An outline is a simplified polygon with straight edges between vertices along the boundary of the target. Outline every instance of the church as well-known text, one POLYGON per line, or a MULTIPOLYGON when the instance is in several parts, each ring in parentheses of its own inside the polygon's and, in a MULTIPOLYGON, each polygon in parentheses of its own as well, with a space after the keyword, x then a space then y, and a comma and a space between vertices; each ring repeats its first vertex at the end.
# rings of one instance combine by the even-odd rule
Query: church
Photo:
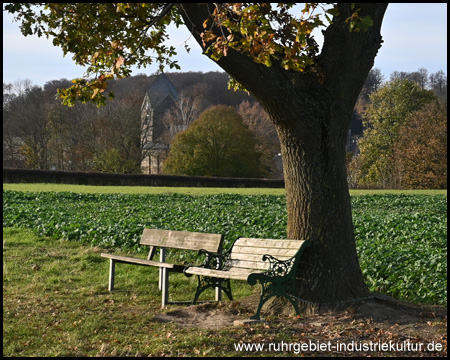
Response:
POLYGON ((160 174, 162 171, 162 164, 168 155, 169 145, 164 138, 166 127, 164 124, 163 118, 167 110, 176 107, 180 97, 177 90, 165 73, 161 73, 154 82, 150 88, 146 91, 141 108, 141 146, 142 150, 141 173, 146 174, 160 174))

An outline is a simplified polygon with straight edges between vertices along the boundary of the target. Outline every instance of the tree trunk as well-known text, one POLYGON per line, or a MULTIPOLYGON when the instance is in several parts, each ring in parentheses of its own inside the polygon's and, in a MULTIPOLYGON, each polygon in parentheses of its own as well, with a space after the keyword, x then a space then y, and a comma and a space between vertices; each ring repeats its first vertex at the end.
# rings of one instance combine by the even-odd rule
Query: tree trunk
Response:
POLYGON ((345 163, 345 147, 352 110, 337 112, 333 111, 334 101, 327 87, 304 83, 305 90, 300 90, 298 85, 292 97, 293 89, 288 87, 272 96, 276 98, 277 107, 268 111, 276 126, 281 143, 286 193, 288 221, 288 239, 312 239, 312 246, 305 253, 299 268, 298 279, 299 297, 308 303, 321 304, 336 304, 368 296, 368 291, 363 279, 357 257, 345 163))
MULTIPOLYGON (((356 250, 345 164, 345 144, 347 133, 346 129, 333 129, 327 126, 330 122, 329 115, 323 113, 321 118, 316 111, 314 118, 318 129, 279 128, 283 159, 287 201, 288 223, 288 238, 312 239, 312 246, 305 255, 299 269, 299 294, 301 299, 316 303, 335 303, 367 296, 368 292, 361 275, 356 250)), ((301 112, 301 108, 290 107, 291 111, 301 112)))
MULTIPOLYGON (((340 14, 324 33, 324 45, 315 65, 309 70, 303 72, 287 71, 275 65, 269 68, 255 63, 247 56, 232 50, 217 62, 220 66, 257 98, 268 113, 276 127, 281 144, 286 192, 288 223, 287 235, 291 239, 312 239, 312 245, 304 254, 298 270, 298 295, 307 304, 333 306, 366 297, 369 293, 362 276, 357 256, 346 170, 345 146, 353 108, 381 43, 380 27, 387 4, 374 3, 370 4, 356 4, 355 9, 361 8, 360 16, 372 16, 373 26, 366 32, 349 32, 346 20, 353 12, 349 4, 339 4, 340 14)), ((201 45, 202 24, 210 12, 205 6, 183 5, 180 10, 190 31, 201 45)))

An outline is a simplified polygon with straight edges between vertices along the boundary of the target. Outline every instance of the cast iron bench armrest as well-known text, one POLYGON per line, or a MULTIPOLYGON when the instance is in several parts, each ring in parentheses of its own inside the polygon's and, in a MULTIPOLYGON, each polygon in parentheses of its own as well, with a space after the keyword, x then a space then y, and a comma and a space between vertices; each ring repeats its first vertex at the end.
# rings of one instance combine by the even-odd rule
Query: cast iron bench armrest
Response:
POLYGON ((274 282, 281 283, 285 281, 291 277, 296 275, 292 271, 295 264, 297 258, 295 256, 289 259, 285 260, 280 260, 275 257, 267 254, 262 257, 263 262, 268 260, 270 262, 270 266, 268 270, 262 273, 254 273, 249 275, 247 281, 252 286, 256 284, 258 279, 261 282, 274 282))
MULTIPOLYGON (((202 264, 197 267, 200 267, 210 269, 223 270, 229 258, 230 251, 221 254, 207 251, 207 250, 203 249, 199 250, 199 255, 206 256, 202 264)), ((190 277, 194 274, 186 274, 186 270, 193 266, 187 266, 183 271, 187 277, 190 277)))
POLYGON ((282 296, 289 300, 294 307, 297 314, 299 314, 299 310, 295 293, 295 278, 299 255, 298 253, 297 255, 286 260, 280 260, 271 255, 263 255, 262 261, 269 261, 270 265, 268 270, 262 273, 253 273, 248 276, 247 281, 249 285, 256 285, 258 281, 261 285, 261 298, 255 315, 250 318, 259 320, 259 314, 264 303, 272 297, 275 296, 282 296))
POLYGON ((266 273, 268 276, 275 277, 283 276, 289 274, 293 268, 298 257, 294 256, 289 259, 285 260, 281 260, 271 255, 264 255, 262 259, 264 261, 269 261, 270 266, 266 273))
POLYGON ((199 254, 205 255, 205 259, 201 266, 202 267, 206 268, 211 269, 223 270, 226 264, 229 257, 229 252, 223 253, 224 254, 214 253, 204 250, 200 250, 199 254))

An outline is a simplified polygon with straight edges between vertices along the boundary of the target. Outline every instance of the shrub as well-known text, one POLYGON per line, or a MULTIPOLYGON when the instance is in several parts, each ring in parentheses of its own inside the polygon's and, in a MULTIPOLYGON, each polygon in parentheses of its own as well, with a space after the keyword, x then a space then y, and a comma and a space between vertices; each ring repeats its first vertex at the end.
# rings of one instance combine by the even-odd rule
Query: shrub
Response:
POLYGON ((260 155, 255 148, 255 141, 252 134, 244 123, 242 118, 233 107, 225 106, 215 106, 204 111, 191 125, 187 130, 179 134, 174 138, 169 155, 163 166, 165 174, 234 177, 261 177, 260 160, 260 155))

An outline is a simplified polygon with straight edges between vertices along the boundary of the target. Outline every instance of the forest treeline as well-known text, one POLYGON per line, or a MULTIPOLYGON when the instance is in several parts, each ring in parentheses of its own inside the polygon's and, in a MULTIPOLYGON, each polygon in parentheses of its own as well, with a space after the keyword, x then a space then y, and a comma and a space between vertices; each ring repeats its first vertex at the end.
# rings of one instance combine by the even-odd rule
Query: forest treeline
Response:
MULTIPOLYGON (((145 93, 159 74, 145 75, 141 74, 128 78, 111 81, 108 91, 114 92, 116 98, 101 108, 91 104, 77 104, 72 107, 63 106, 56 96, 57 89, 71 86, 71 82, 65 79, 49 81, 43 87, 34 85, 29 80, 20 80, 12 84, 3 84, 3 168, 13 168, 120 173, 140 173, 142 153, 140 114, 145 93)), ((446 121, 447 77, 442 71, 429 74, 425 68, 414 72, 393 72, 387 80, 379 69, 372 69, 362 90, 354 112, 348 140, 349 182, 352 187, 446 187, 446 164, 444 172, 441 155, 430 154, 428 160, 418 159, 421 153, 413 154, 413 139, 401 140, 411 135, 406 129, 412 126, 415 130, 421 122, 427 124, 428 119, 440 117, 429 114, 445 110, 445 139, 434 140, 421 138, 422 142, 440 144, 445 140, 445 164, 446 160, 446 121), (385 140, 400 145, 380 156, 372 149, 375 145, 364 145, 364 140, 378 125, 370 115, 375 95, 385 88, 392 85, 394 81, 411 83, 426 100, 421 108, 405 109, 399 116, 403 117, 403 121, 397 121, 398 129, 396 136, 385 140), (425 104, 438 101, 440 108, 424 109, 425 104), (422 120, 411 120, 412 114, 420 110, 425 112, 420 115, 422 120), (418 162, 430 164, 412 170, 407 167, 418 162), (384 158, 384 164, 369 161, 372 157, 384 158), (425 180, 412 176, 418 171, 424 173, 425 180), (432 165, 439 162, 438 172, 432 165)), ((261 159, 262 176, 270 178, 282 178, 282 171, 278 163, 280 150, 276 132, 268 116, 256 100, 245 92, 228 90, 228 74, 219 72, 167 73, 183 100, 182 105, 198 116, 205 110, 215 105, 227 105, 235 108, 253 134, 258 152, 262 154, 261 159)), ((427 127, 442 134, 444 125, 437 120, 427 127)), ((166 116, 172 116, 183 109, 171 109, 166 116)), ((443 151, 441 145, 435 145, 435 152, 443 151)), ((395 108, 402 104, 390 104, 395 108)))

